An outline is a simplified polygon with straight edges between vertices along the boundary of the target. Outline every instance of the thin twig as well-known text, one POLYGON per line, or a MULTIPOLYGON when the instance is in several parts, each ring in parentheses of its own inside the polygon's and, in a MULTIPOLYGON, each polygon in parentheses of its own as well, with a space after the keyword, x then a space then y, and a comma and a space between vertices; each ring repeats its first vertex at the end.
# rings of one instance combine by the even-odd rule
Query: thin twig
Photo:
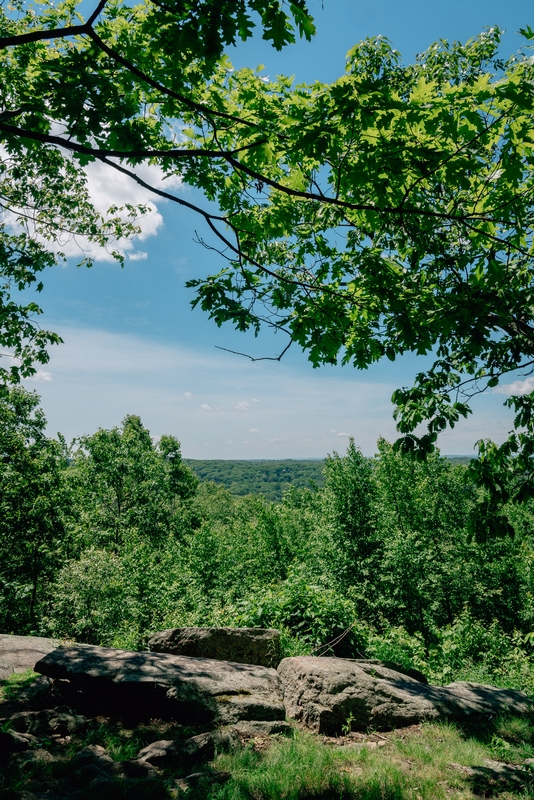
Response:
POLYGON ((293 341, 292 339, 284 349, 278 356, 274 357, 254 357, 249 354, 244 353, 219 346, 215 346, 215 348, 223 351, 242 356, 248 358, 253 362, 262 361, 267 360, 280 362, 282 358, 290 347, 293 341))

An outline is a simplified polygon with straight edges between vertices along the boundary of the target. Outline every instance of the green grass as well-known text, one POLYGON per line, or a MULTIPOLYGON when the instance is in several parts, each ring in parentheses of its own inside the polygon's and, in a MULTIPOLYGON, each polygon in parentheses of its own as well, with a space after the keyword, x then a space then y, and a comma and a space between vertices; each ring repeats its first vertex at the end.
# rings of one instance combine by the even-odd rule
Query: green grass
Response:
MULTIPOLYGON (((273 737, 268 745, 265 740, 254 740, 246 748, 219 755, 212 764, 193 769, 211 768, 231 773, 231 779, 225 784, 210 784, 208 771, 205 781, 184 795, 184 800, 468 800, 478 797, 468 778, 452 764, 474 767, 483 765, 484 758, 519 763, 531 755, 534 738, 534 723, 533 719, 501 717, 489 725, 484 724, 467 731, 453 724, 431 723, 382 735, 369 734, 369 740, 384 742, 384 746, 366 747, 360 740, 348 737, 328 740, 303 732, 296 732, 292 738, 273 737)), ((63 753, 63 762, 21 768, 11 775, 11 789, 46 791, 48 781, 60 778, 73 751, 89 744, 103 744, 117 761, 132 758, 143 744, 155 738, 172 738, 177 732, 149 725, 131 730, 102 722, 91 727, 82 741, 77 739, 63 753)), ((503 800, 534 798, 534 772, 532 782, 527 782, 522 792, 496 791, 494 796, 503 800)), ((158 797, 172 797, 173 773, 167 771, 153 787, 158 797)), ((133 796, 135 785, 115 784, 116 797, 133 796)), ((139 783, 139 791, 148 799, 147 784, 139 783)))
MULTIPOLYGON (((232 779, 224 786, 200 789, 192 796, 201 800, 358 800, 457 800, 477 797, 468 779, 450 764, 457 764, 470 767, 483 765, 484 759, 502 760, 519 763, 529 756, 534 730, 533 720, 502 718, 492 725, 490 738, 484 727, 467 735, 453 723, 426 724, 418 728, 390 733, 384 746, 373 749, 344 747, 323 743, 321 738, 299 732, 292 740, 278 740, 263 754, 250 749, 220 756, 214 766, 232 773, 232 779), (503 758, 502 741, 511 747, 503 758)), ((524 787, 522 794, 499 792, 501 799, 534 798, 534 783, 524 787)))
POLYGON ((4 680, 0 681, 0 701, 16 700, 21 692, 30 686, 38 675, 30 669, 22 673, 14 673, 4 680))

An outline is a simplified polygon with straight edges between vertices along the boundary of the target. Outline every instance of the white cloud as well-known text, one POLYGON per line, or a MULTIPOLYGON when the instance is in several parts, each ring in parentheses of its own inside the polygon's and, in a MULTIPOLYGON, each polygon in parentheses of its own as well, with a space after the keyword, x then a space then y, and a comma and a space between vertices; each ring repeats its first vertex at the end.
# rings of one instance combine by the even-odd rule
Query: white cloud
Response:
POLYGON ((259 433, 259 430, 257 428, 253 428, 248 430, 250 431, 248 432, 259 433))
POLYGON ((336 435, 339 437, 349 437, 350 435, 350 434, 343 432, 338 432, 336 435))
POLYGON ((494 393, 503 394, 508 396, 513 395, 523 395, 528 394, 534 391, 534 377, 530 377, 523 380, 517 380, 511 383, 498 386, 494 389, 494 393))
MULTIPOLYGON (((157 234, 164 224, 163 218, 157 206, 168 201, 163 198, 156 197, 150 190, 141 186, 132 178, 99 161, 89 163, 83 168, 87 178, 87 188, 90 199, 98 213, 106 215, 111 206, 121 207, 127 204, 134 206, 144 205, 148 211, 134 220, 139 229, 139 233, 131 239, 123 239, 109 242, 105 247, 89 241, 84 237, 66 233, 55 243, 43 240, 41 236, 36 236, 37 240, 44 241, 47 247, 62 252, 69 258, 81 259, 84 255, 101 262, 113 262, 112 250, 116 250, 128 259, 133 261, 144 260, 148 257, 147 253, 136 249, 136 243, 157 234)), ((158 165, 143 164, 133 167, 129 167, 130 171, 156 189, 175 190, 181 186, 181 179, 177 176, 166 177, 158 165)), ((20 230, 16 215, 11 211, 4 217, 4 223, 14 230, 20 230)), ((130 219, 128 209, 118 214, 123 220, 130 219)), ((57 126, 57 132, 61 132, 61 126, 57 126)), ((0 150, 0 157, 6 151, 0 150)))
POLYGON ((243 440, 242 443, 242 444, 247 445, 251 444, 251 442, 247 440, 243 440))
POLYGON ((211 407, 207 404, 203 404, 199 407, 205 411, 210 412, 212 411, 211 407))
POLYGON ((255 403, 259 403, 260 401, 256 398, 252 398, 252 402, 255 403))
POLYGON ((333 429, 332 428, 331 433, 336 433, 336 429, 333 429))
MULTIPOLYGON (((146 258, 148 254, 134 250, 136 240, 142 241, 158 233, 163 225, 163 218, 158 210, 157 203, 166 202, 158 199, 147 189, 139 185, 131 178, 100 162, 92 162, 85 167, 89 195, 97 211, 104 215, 111 206, 122 206, 128 203, 135 206, 143 204, 147 207, 148 213, 138 218, 136 222, 140 229, 139 235, 130 240, 121 240, 108 249, 115 247, 131 260, 141 260, 146 258)), ((178 187, 181 182, 179 178, 171 178, 164 181, 164 174, 160 167, 154 165, 142 164, 129 169, 147 183, 157 188, 173 189, 178 187)), ((113 258, 106 248, 93 243, 82 242, 83 246, 88 249, 90 256, 100 261, 113 261, 113 258)), ((67 256, 79 257, 80 247, 76 241, 70 240, 63 249, 67 256)), ((125 211, 120 214, 125 220, 129 213, 125 211)))
POLYGON ((237 410, 242 411, 248 411, 250 407, 250 404, 246 401, 241 401, 234 404, 234 408, 237 410))
POLYGON ((271 438, 267 441, 270 443, 280 443, 283 441, 279 438, 271 438))
POLYGON ((193 394, 189 392, 185 392, 184 395, 187 399, 193 399, 193 394))
POLYGON ((53 379, 51 373, 43 370, 38 370, 32 377, 28 378, 28 380, 40 382, 51 382, 53 379))

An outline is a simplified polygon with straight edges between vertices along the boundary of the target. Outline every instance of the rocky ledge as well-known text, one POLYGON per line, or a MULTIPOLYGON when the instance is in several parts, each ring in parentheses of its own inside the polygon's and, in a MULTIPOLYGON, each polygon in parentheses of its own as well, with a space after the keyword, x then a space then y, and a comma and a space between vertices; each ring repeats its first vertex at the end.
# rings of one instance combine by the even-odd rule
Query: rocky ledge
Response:
MULTIPOLYGON (((532 703, 523 692, 469 683, 453 683, 445 687, 429 685, 423 675, 386 662, 331 658, 301 657, 283 659, 277 669, 232 661, 154 652, 135 652, 85 645, 55 647, 55 643, 37 644, 26 637, 11 637, 18 654, 26 642, 26 660, 42 655, 32 666, 40 675, 15 703, 5 699, 0 705, 0 762, 0 773, 46 775, 44 789, 46 797, 88 800, 96 796, 128 796, 130 785, 144 797, 169 797, 169 785, 177 796, 201 783, 225 781, 229 776, 204 767, 199 773, 190 770, 213 759, 215 753, 241 746, 244 742, 289 734, 298 726, 328 737, 343 735, 366 738, 357 731, 384 731, 438 719, 489 719, 502 712, 523 715, 532 710, 532 703), (139 737, 137 748, 121 761, 94 742, 95 730, 116 726, 139 737)), ((469 773, 473 783, 499 786, 524 780, 524 767, 518 767, 513 775, 502 766, 487 763, 469 773)), ((347 747, 380 746, 381 742, 353 740, 347 747)), ((33 800, 40 795, 11 793, 18 800, 33 800)), ((6 660, 11 657, 5 644, 8 637, 3 637, 6 660)))

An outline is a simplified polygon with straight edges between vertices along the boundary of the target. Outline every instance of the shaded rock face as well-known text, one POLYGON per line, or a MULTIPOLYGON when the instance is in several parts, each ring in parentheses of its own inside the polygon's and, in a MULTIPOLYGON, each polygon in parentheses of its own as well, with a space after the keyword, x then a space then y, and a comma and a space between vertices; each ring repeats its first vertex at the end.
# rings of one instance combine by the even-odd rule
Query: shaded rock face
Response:
POLYGON ((505 791, 522 792, 532 780, 532 773, 522 767, 492 760, 485 759, 482 765, 473 767, 452 763, 448 765, 465 776, 471 784, 474 792, 479 796, 490 796, 505 791))
POLYGON ((8 720, 0 719, 0 725, 9 721, 10 729, 22 733, 26 733, 34 735, 69 735, 85 727, 87 722, 85 717, 74 714, 67 707, 58 707, 39 711, 27 711, 14 714, 8 720))
POLYGON ((461 682, 444 687, 432 686, 377 664, 330 658, 308 657, 284 658, 278 670, 282 682, 287 715, 315 731, 331 735, 339 733, 344 726, 350 725, 353 730, 364 730, 371 726, 379 730, 403 727, 425 721, 447 718, 460 721, 478 715, 493 715, 503 712, 523 715, 532 707, 532 703, 523 692, 461 682))
POLYGON ((132 652, 88 645, 72 647, 60 647, 41 659, 35 666, 36 671, 51 678, 68 680, 92 707, 112 714, 169 718, 195 724, 210 722, 229 724, 241 720, 276 720, 285 718, 280 680, 275 669, 258 666, 150 652, 132 652))
POLYGON ((387 669, 394 672, 402 674, 414 679, 419 682, 428 684, 428 680, 424 674, 415 668, 405 668, 395 662, 378 660, 376 659, 346 659, 360 666, 364 669, 368 667, 376 669, 378 668, 387 669))
POLYGON ((229 661, 237 663, 251 664, 269 667, 276 667, 280 660, 280 633, 275 629, 215 627, 209 628, 190 627, 170 629, 156 633, 149 641, 148 645, 150 651, 179 655, 229 661))
POLYGON ((52 639, 40 637, 23 636, 0 634, 0 680, 4 680, 14 673, 21 673, 33 668, 37 661, 57 647, 57 643, 52 639))

